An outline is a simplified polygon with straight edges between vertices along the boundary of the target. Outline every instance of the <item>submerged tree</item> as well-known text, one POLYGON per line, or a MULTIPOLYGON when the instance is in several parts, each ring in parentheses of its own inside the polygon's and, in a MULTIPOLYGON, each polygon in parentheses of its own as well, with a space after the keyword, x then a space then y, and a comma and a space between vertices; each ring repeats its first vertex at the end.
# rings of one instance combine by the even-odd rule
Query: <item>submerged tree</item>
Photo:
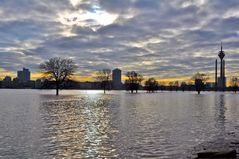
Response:
POLYGON ((236 93, 238 89, 239 81, 239 79, 236 77, 232 77, 230 83, 231 86, 233 91, 236 93))
POLYGON ((187 83, 183 81, 181 84, 181 89, 184 93, 186 86, 187 88, 187 83))
POLYGON ((165 84, 166 86, 165 82, 160 82, 159 85, 159 90, 164 91, 162 90, 166 90, 166 88, 165 84))
POLYGON ((143 79, 143 76, 142 76, 138 73, 134 71, 130 71, 132 72, 127 72, 126 74, 126 78, 127 78, 125 82, 126 89, 131 91, 132 94, 135 90, 137 94, 137 92, 143 79))
POLYGON ((100 82, 102 87, 104 91, 104 95, 106 91, 106 88, 109 84, 111 77, 111 70, 109 69, 101 69, 103 70, 99 70, 96 75, 96 77, 97 81, 98 81, 100 82))
POLYGON ((145 80, 145 90, 146 88, 147 92, 151 93, 150 92, 154 93, 153 92, 158 90, 159 89, 159 85, 157 81, 153 78, 149 78, 146 82, 145 80))
POLYGON ((173 91, 174 87, 174 82, 169 82, 168 84, 170 92, 171 91, 173 91))
POLYGON ((179 82, 177 81, 175 81, 173 85, 174 85, 176 91, 178 91, 179 86, 179 82))
POLYGON ((47 61, 43 62, 45 63, 40 64, 40 68, 42 71, 45 77, 50 80, 54 82, 55 84, 56 91, 56 95, 59 95, 59 89, 61 84, 62 84, 68 79, 75 73, 77 67, 76 66, 72 59, 56 57, 54 58, 52 58, 47 61))
POLYGON ((195 74, 192 79, 194 80, 195 84, 195 88, 198 93, 199 95, 200 93, 203 89, 204 89, 206 81, 210 78, 206 75, 207 74, 199 73, 199 72, 195 74))
POLYGON ((179 86, 179 82, 177 81, 172 82, 174 81, 168 83, 168 84, 170 92, 171 91, 176 90, 174 91, 178 91, 179 86))

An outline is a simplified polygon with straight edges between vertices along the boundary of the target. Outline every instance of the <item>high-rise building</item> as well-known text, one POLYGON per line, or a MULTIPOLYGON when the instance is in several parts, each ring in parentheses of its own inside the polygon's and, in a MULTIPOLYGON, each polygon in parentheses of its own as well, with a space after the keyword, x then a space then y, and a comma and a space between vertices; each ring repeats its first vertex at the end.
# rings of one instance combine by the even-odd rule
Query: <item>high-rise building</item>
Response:
POLYGON ((122 71, 119 69, 117 68, 113 70, 112 78, 113 82, 113 88, 116 89, 122 89, 121 74, 122 71))
POLYGON ((21 71, 17 71, 17 77, 20 82, 26 82, 30 81, 30 73, 29 69, 23 68, 23 70, 21 71))
MULTIPOLYGON (((218 55, 220 59, 220 77, 218 77, 218 78, 215 82, 216 87, 220 89, 218 90, 222 90, 224 91, 226 87, 226 83, 225 70, 225 62, 224 58, 225 56, 225 52, 223 50, 222 43, 221 45, 221 49, 218 54, 218 55)), ((215 76, 217 79, 217 60, 216 63, 216 76, 215 76)))

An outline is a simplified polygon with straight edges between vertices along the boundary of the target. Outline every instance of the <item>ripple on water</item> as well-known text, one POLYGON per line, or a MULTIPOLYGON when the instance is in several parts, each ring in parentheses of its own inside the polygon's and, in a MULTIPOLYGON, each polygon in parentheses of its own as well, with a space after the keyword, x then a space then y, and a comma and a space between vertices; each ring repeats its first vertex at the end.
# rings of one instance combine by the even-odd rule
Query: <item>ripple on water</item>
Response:
POLYGON ((42 114, 42 118, 46 124, 44 125, 45 133, 42 139, 49 140, 48 142, 54 143, 54 149, 53 154, 57 157, 74 157, 85 158, 90 157, 95 158, 100 157, 100 158, 117 156, 114 148, 113 143, 110 139, 112 138, 114 132, 111 126, 110 121, 110 115, 109 108, 106 103, 111 99, 107 97, 105 98, 96 97, 92 99, 88 97, 83 98, 73 97, 72 100, 53 100, 43 102, 41 109, 42 114))
POLYGON ((190 158, 203 149, 213 149, 213 145, 216 145, 215 149, 226 148, 233 146, 231 142, 238 138, 238 129, 239 99, 236 95, 228 93, 224 94, 218 93, 204 93, 200 96, 190 92, 180 93, 167 92, 169 93, 146 94, 142 93, 135 95, 128 94, 124 92, 113 92, 106 95, 99 93, 86 94, 82 91, 69 92, 58 97, 51 95, 47 95, 47 92, 26 90, 8 90, 11 92, 3 93, 0 92, 1 109, 0 114, 0 158, 158 158, 163 159, 170 158, 190 158))

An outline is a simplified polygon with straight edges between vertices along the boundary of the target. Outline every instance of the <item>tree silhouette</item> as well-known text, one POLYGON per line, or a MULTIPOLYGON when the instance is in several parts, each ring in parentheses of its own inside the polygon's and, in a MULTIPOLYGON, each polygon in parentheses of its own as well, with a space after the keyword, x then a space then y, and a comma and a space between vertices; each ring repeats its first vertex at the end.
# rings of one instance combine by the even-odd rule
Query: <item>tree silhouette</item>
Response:
POLYGON ((175 90, 178 91, 179 86, 179 82, 177 81, 175 81, 174 84, 175 90))
POLYGON ((174 91, 178 91, 179 86, 179 82, 177 81, 172 82, 174 81, 168 83, 168 84, 170 92, 171 91, 176 90, 174 91))
POLYGON ((164 90, 166 89, 165 82, 160 82, 159 85, 159 90, 163 91, 164 90))
POLYGON ((169 90, 172 91, 173 91, 174 83, 175 82, 170 82, 168 83, 169 87, 169 90))
POLYGON ((184 93, 186 86, 187 88, 187 86, 186 82, 182 82, 181 85, 181 89, 184 93))
POLYGON ((145 90, 146 88, 147 92, 151 93, 150 92, 154 93, 153 92, 158 90, 159 89, 159 85, 157 81, 153 78, 149 78, 146 82, 145 80, 145 90))
POLYGON ((39 66, 40 68, 43 72, 44 76, 48 79, 52 81, 54 81, 56 89, 56 95, 59 95, 59 89, 61 84, 63 83, 73 75, 76 70, 77 67, 76 66, 72 59, 63 58, 57 57, 53 58, 52 58, 47 61, 46 61, 39 66))
POLYGON ((205 74, 201 73, 197 72, 199 73, 197 73, 191 78, 194 80, 195 84, 195 88, 198 93, 199 95, 200 93, 203 89, 204 89, 206 81, 210 78, 205 74))
POLYGON ((133 93, 135 89, 136 93, 137 93, 141 83, 143 79, 143 76, 142 76, 138 73, 134 71, 130 71, 132 72, 127 72, 126 74, 126 78, 127 78, 125 82, 126 89, 131 91, 131 93, 133 93))
POLYGON ((101 82, 102 88, 103 86, 104 93, 105 95, 106 89, 106 88, 109 84, 109 82, 111 78, 111 70, 109 69, 101 69, 103 70, 99 70, 96 75, 96 77, 97 81, 101 82))
POLYGON ((233 91, 236 93, 238 89, 239 81, 239 79, 236 77, 232 77, 230 83, 231 86, 233 91))

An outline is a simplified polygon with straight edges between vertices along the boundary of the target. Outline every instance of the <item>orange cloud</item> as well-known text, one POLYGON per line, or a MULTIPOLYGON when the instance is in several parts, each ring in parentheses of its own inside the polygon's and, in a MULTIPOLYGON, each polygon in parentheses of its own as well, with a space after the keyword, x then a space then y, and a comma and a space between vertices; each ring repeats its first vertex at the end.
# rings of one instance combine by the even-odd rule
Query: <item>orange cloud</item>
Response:
POLYGON ((6 76, 12 76, 10 77, 15 78, 16 76, 16 74, 12 72, 8 72, 2 69, 0 69, 0 79, 2 79, 6 76))
POLYGON ((35 80, 40 78, 43 77, 43 74, 39 72, 40 73, 31 73, 31 80, 35 80))

